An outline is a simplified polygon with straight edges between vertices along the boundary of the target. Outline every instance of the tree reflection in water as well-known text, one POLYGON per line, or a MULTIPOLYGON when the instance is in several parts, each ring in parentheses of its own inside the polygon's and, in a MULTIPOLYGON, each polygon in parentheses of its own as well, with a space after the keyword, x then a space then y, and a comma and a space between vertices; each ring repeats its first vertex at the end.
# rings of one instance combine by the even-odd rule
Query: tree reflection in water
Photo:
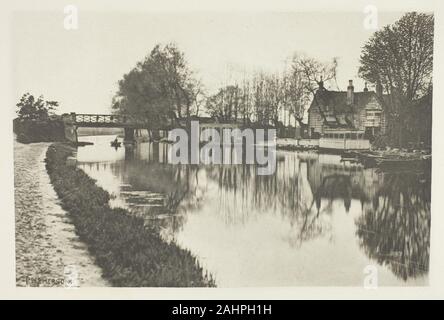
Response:
POLYGON ((147 223, 155 224, 170 240, 182 229, 190 214, 198 214, 204 206, 210 206, 212 213, 219 216, 226 225, 246 224, 267 214, 278 215, 292 227, 285 239, 293 247, 297 248, 310 241, 323 237, 332 237, 332 219, 336 213, 334 203, 342 202, 346 214, 350 211, 354 201, 360 202, 362 210, 355 219, 356 235, 363 252, 370 258, 387 267, 398 277, 405 280, 427 273, 429 264, 430 208, 430 172, 421 174, 405 173, 399 174, 378 172, 374 169, 365 169, 361 166, 341 163, 339 157, 310 153, 285 153, 282 161, 277 162, 275 175, 257 176, 257 167, 253 165, 218 165, 208 166, 186 165, 169 165, 160 159, 166 159, 166 152, 157 146, 148 158, 144 157, 146 150, 137 150, 134 158, 110 164, 114 175, 121 177, 122 183, 131 186, 124 198, 134 209, 147 218, 147 223), (148 200, 158 201, 160 195, 162 199, 161 205, 152 205, 148 200))
POLYGON ((374 197, 372 203, 367 204, 363 213, 357 220, 357 234, 360 240, 360 244, 370 258, 375 259, 379 264, 388 266, 396 276, 404 280, 428 274, 429 266, 430 228, 431 221, 430 216, 430 171, 421 174, 405 173, 384 173, 384 180, 374 197))
POLYGON ((430 211, 431 189, 430 168, 418 174, 408 170, 401 173, 380 172, 376 169, 366 169, 350 170, 346 174, 342 173, 345 168, 333 163, 323 165, 312 161, 310 165, 309 178, 311 186, 314 192, 317 208, 321 208, 321 201, 326 200, 329 204, 335 199, 343 199, 346 212, 350 209, 351 199, 359 199, 362 206, 362 213, 355 221, 357 228, 356 234, 359 240, 359 245, 370 259, 376 260, 378 264, 388 266, 396 276, 404 281, 428 274, 429 264, 430 232, 430 211))
POLYGON ((181 230, 185 222, 187 217, 186 213, 200 209, 202 199, 206 189, 198 184, 197 170, 192 166, 174 166, 154 161, 148 162, 139 159, 135 159, 110 164, 113 174, 120 177, 124 185, 126 185, 125 192, 120 193, 131 212, 145 218, 146 222, 160 231, 165 238, 172 239, 175 233, 181 230))
POLYGON ((329 217, 324 214, 329 211, 317 209, 307 176, 307 164, 297 160, 296 154, 286 156, 285 161, 278 162, 275 175, 257 176, 257 167, 253 165, 211 166, 202 167, 206 174, 207 180, 217 183, 218 200, 217 209, 214 213, 222 217, 226 224, 245 224, 268 213, 281 215, 282 218, 289 222, 292 228, 291 233, 287 238, 292 246, 299 246, 305 241, 327 234, 330 230, 329 217))
POLYGON ((413 173, 409 171, 401 173, 382 173, 375 169, 364 169, 359 166, 347 166, 338 162, 321 163, 316 159, 312 160, 293 162, 294 168, 285 162, 278 164, 276 174, 271 176, 256 176, 254 166, 208 168, 210 178, 218 181, 221 205, 219 213, 229 218, 227 223, 245 223, 249 218, 256 217, 262 212, 269 210, 289 218, 293 233, 289 239, 290 243, 298 248, 305 242, 326 235, 331 231, 330 216, 335 213, 332 205, 335 200, 342 200, 346 213, 350 210, 352 199, 360 201, 363 213, 355 220, 357 228, 356 232, 360 246, 370 259, 375 259, 379 264, 388 266, 396 276, 404 280, 427 274, 429 263, 430 229, 430 171, 423 173, 413 173), (233 197, 229 194, 240 194, 241 206, 230 206, 233 197))

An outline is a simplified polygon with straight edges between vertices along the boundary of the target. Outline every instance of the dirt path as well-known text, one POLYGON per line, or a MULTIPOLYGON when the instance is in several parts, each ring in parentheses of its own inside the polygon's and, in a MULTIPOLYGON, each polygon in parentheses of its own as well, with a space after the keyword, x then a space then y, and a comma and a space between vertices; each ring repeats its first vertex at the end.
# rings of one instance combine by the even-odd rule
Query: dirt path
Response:
POLYGON ((44 158, 49 143, 21 144, 15 141, 14 146, 15 212, 16 256, 16 286, 105 286, 109 284, 101 277, 101 269, 94 264, 94 260, 89 254, 85 245, 79 240, 69 219, 66 212, 60 207, 58 199, 48 177, 45 167, 44 158))

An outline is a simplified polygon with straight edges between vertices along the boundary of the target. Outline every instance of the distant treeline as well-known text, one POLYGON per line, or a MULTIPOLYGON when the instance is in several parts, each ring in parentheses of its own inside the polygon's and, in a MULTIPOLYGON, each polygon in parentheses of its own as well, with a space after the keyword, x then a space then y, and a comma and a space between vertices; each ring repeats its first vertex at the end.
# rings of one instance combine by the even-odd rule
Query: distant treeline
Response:
POLYGON ((13 130, 17 137, 17 141, 22 143, 45 142, 64 141, 65 139, 64 124, 62 118, 54 113, 58 105, 58 102, 50 100, 45 100, 43 96, 36 97, 29 93, 25 93, 16 105, 17 118, 13 120, 13 130))
POLYGON ((117 135, 124 134, 124 133, 123 129, 119 128, 78 128, 77 131, 78 136, 82 136, 101 135, 117 135))

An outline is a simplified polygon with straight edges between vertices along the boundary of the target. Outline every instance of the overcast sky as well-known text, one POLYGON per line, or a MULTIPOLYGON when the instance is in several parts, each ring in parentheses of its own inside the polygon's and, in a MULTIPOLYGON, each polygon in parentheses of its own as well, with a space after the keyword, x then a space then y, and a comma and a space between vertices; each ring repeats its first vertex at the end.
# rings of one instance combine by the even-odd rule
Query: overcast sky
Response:
MULTIPOLYGON (((13 49, 13 74, 16 100, 24 93, 28 91, 35 95, 43 94, 47 99, 60 101, 60 112, 76 112, 109 113, 112 95, 116 92, 118 80, 148 54, 157 43, 175 42, 184 53, 191 67, 202 81, 208 92, 213 92, 219 87, 234 81, 244 73, 259 70, 274 72, 282 70, 287 59, 296 51, 326 61, 339 57, 338 84, 340 89, 344 91, 350 78, 355 81, 355 90, 362 91, 364 84, 357 76, 361 47, 374 31, 363 28, 364 12, 326 13, 187 13, 181 14, 161 13, 151 14, 79 12, 79 30, 66 31, 63 26, 64 13, 19 12, 14 15, 12 31, 13 49)), ((403 15, 399 12, 379 12, 379 27, 392 23, 403 15)))

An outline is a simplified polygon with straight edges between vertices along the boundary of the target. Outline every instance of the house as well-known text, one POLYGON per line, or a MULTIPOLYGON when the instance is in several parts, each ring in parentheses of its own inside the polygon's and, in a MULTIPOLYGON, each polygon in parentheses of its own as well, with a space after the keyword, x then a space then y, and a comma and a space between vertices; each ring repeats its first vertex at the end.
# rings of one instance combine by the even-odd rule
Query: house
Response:
POLYGON ((348 131, 362 132, 369 140, 379 134, 384 134, 386 129, 386 117, 384 109, 384 99, 387 97, 382 95, 382 87, 378 85, 377 92, 369 91, 367 85, 362 92, 355 92, 352 80, 350 79, 347 91, 331 91, 324 88, 322 80, 308 111, 308 118, 309 136, 312 138, 318 138, 322 136, 327 132, 334 130, 335 132, 348 131))

